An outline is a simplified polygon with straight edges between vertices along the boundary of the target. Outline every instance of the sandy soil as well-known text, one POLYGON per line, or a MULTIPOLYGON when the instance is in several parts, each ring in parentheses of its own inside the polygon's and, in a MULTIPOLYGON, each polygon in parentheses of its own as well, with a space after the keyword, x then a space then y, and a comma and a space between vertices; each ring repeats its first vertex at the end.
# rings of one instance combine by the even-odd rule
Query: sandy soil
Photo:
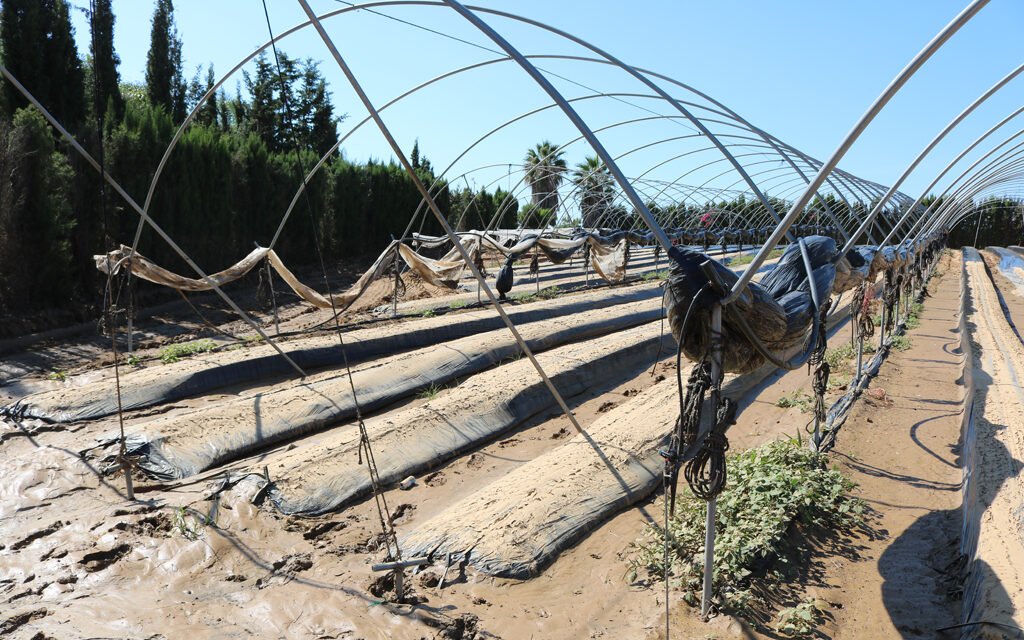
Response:
MULTIPOLYGON (((417 604, 392 604, 383 599, 368 564, 381 559, 378 517, 373 499, 317 519, 286 517, 271 506, 257 476, 229 483, 224 469, 215 469, 175 485, 141 484, 136 503, 123 499, 121 478, 102 478, 75 454, 91 436, 92 427, 72 424, 68 429, 0 441, 0 631, 13 637, 378 638, 658 638, 665 621, 661 589, 627 582, 629 546, 661 512, 660 499, 649 500, 616 515, 528 581, 498 579, 453 565, 438 588, 444 566, 434 566, 409 579, 417 604)), ((960 471, 954 448, 959 441, 961 360, 958 350, 956 286, 942 284, 927 301, 921 326, 911 333, 912 349, 892 355, 838 437, 841 463, 854 476, 875 512, 869 530, 854 538, 826 541, 807 557, 802 577, 779 597, 784 606, 812 594, 832 603, 822 637, 847 638, 935 637, 934 629, 957 621, 958 604, 945 595, 957 585, 945 577, 956 558, 960 471)), ((573 430, 565 417, 548 410, 497 440, 485 443, 418 479, 414 488, 383 493, 400 533, 411 531, 443 514, 447 508, 566 445, 573 430)), ((774 375, 745 396, 740 422, 729 434, 735 450, 803 429, 810 416, 774 405, 778 397, 811 388, 806 370, 774 375)), ((645 405, 636 401, 663 376, 674 377, 672 362, 662 362, 655 372, 630 373, 571 399, 577 418, 586 427, 619 410, 646 419, 645 405)), ((723 615, 705 624, 673 593, 672 638, 774 637, 723 615)), ((233 470, 257 469, 272 460, 293 456, 316 439, 301 439, 232 464, 233 470)), ((833 340, 843 340, 849 331, 840 324, 833 340)), ((956 269, 944 272, 944 283, 958 279, 956 269)))

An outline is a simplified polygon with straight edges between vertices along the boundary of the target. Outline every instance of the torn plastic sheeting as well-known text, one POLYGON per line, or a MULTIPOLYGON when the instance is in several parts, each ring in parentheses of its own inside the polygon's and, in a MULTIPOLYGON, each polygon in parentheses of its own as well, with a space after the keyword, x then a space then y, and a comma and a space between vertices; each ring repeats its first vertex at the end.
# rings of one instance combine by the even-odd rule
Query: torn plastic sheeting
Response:
MULTIPOLYGON (((470 552, 470 564, 488 575, 518 579, 533 578, 564 551, 620 511, 648 497, 661 486, 664 462, 659 453, 678 414, 675 380, 665 380, 604 415, 587 428, 587 438, 578 435, 556 449, 534 459, 450 507, 413 530, 400 541, 405 554, 415 556, 470 552)), ((749 373, 729 377, 723 385, 723 395, 737 400, 777 369, 769 364, 749 373)))
MULTIPOLYGON (((739 323, 739 318, 745 319, 764 347, 775 355, 800 344, 813 322, 814 296, 822 306, 827 302, 834 283, 836 270, 832 263, 836 253, 836 244, 831 238, 816 236, 807 239, 806 244, 812 271, 808 274, 798 245, 789 245, 776 266, 758 284, 750 283, 735 300, 723 309, 723 371, 735 373, 750 372, 763 365, 766 359, 748 340, 739 323)), ((731 287, 738 279, 736 274, 719 263, 694 250, 673 248, 665 291, 664 303, 673 334, 682 344, 682 350, 691 360, 700 361, 711 345, 710 316, 716 295, 710 288, 708 277, 700 266, 708 260, 725 287, 731 287), (688 320, 685 335, 682 326, 688 320)))
MULTIPOLYGON (((355 416, 355 406, 346 374, 310 382, 301 382, 285 388, 225 402, 206 408, 158 418, 135 427, 127 439, 130 453, 146 473, 161 479, 183 478, 281 441, 314 432, 355 416)), ((473 374, 521 353, 518 343, 507 330, 501 329, 404 354, 352 373, 352 381, 358 393, 359 408, 366 413, 395 402, 425 388, 473 374)), ((540 322, 519 328, 531 351, 541 352, 570 342, 583 340, 653 321, 660 317, 661 309, 645 301, 594 312, 540 322)), ((116 442, 116 433, 102 439, 106 443, 116 442)))
MULTIPOLYGON (((126 411, 168 402, 229 387, 270 380, 292 372, 290 365, 267 345, 239 352, 232 362, 210 362, 207 367, 195 370, 196 358, 161 366, 161 374, 143 384, 133 384, 133 376, 138 372, 129 372, 122 379, 122 406, 126 411)), ((382 335, 379 330, 357 331, 345 334, 345 354, 351 364, 458 339, 504 327, 502 320, 492 309, 484 315, 474 312, 460 314, 458 322, 442 318, 408 323, 382 335), (371 338, 362 339, 359 334, 378 333, 371 338)), ((60 423, 99 418, 117 413, 117 403, 108 379, 73 388, 32 394, 0 409, 0 413, 60 423)), ((638 287, 629 291, 602 292, 595 296, 587 295, 579 299, 556 300, 507 310, 510 319, 518 325, 624 304, 657 298, 661 291, 655 287, 638 287)), ((319 346, 296 348, 283 341, 280 345, 299 366, 308 371, 342 365, 342 350, 335 335, 318 338, 319 346)), ((219 353, 217 357, 228 358, 227 354, 219 353)))
POLYGON ((1010 282, 1015 286, 1017 296, 1024 297, 1024 258, 1016 252, 1000 247, 988 247, 987 249, 996 253, 1000 260, 998 266, 999 272, 1010 282))
MULTIPOLYGON (((366 420, 366 426, 372 440, 380 481, 385 485, 395 484, 403 478, 437 466, 471 448, 515 428, 533 416, 558 407, 552 395, 525 359, 476 375, 426 405, 366 420)), ((358 439, 354 423, 338 428, 348 430, 343 442, 333 439, 288 452, 280 462, 286 470, 283 476, 273 478, 270 499, 285 514, 317 515, 333 511, 368 495, 372 488, 364 466, 357 463, 358 439)), ((560 347, 538 357, 558 391, 566 398, 649 368, 657 356, 671 353, 670 338, 659 334, 659 323, 653 323, 589 341, 560 347)))

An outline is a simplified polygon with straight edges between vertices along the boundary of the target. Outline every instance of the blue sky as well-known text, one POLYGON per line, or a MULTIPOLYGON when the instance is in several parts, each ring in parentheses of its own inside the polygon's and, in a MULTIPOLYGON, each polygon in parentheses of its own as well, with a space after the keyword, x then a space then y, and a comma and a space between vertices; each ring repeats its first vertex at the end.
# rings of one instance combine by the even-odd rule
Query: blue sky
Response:
MULTIPOLYGON (((892 78, 966 4, 966 0, 755 1, 684 1, 480 0, 480 4, 539 20, 575 34, 631 64, 663 73, 705 92, 784 141, 823 161, 892 78)), ((1014 0, 994 0, 928 63, 874 122, 840 166, 869 180, 890 184, 928 141, 972 100, 1024 60, 1024 3, 1014 0)), ((407 153, 416 139, 437 170, 456 158, 472 141, 499 123, 547 101, 523 72, 507 64, 493 65, 425 91, 386 112, 385 118, 407 153)), ((325 26, 377 105, 429 78, 458 66, 495 57, 485 51, 361 11, 331 19, 325 26)), ((213 63, 220 75, 268 38, 260 0, 175 0, 176 19, 183 41, 187 77, 201 64, 213 63)), ((466 176, 477 185, 510 183, 503 165, 518 165, 527 147, 546 137, 560 143, 573 137, 575 131, 561 115, 546 112, 489 140, 460 162, 453 175, 484 165, 498 165, 466 176)), ((1017 78, 944 142, 909 180, 903 190, 914 197, 947 162, 978 135, 1022 103, 1024 78, 1017 78)), ((142 82, 153 3, 148 0, 113 0, 122 80, 142 82)), ((365 115, 314 32, 308 29, 279 44, 289 55, 322 60, 339 112, 350 114, 342 132, 365 115)), ((494 47, 450 9, 434 7, 388 7, 379 11, 487 46, 494 47)), ((545 60, 544 68, 604 92, 637 92, 638 84, 600 65, 545 60)), ((523 52, 579 54, 580 49, 539 31, 495 16, 484 17, 523 52)), ((609 130, 606 143, 615 154, 631 148, 630 141, 687 133, 686 126, 664 122, 625 131, 609 130)), ((391 155, 379 133, 365 126, 343 145, 350 159, 386 158, 391 155)), ((597 127, 627 117, 632 108, 605 99, 580 104, 581 113, 597 127)), ((274 31, 280 32, 304 19, 297 1, 267 0, 274 31)), ((85 17, 76 11, 76 28, 81 52, 87 51, 88 28, 85 17)), ((345 6, 333 0, 312 0, 313 9, 322 12, 345 6)), ((557 78, 555 84, 569 96, 588 92, 557 78)), ((649 156, 623 169, 633 175, 651 164, 649 156)), ((580 160, 586 151, 578 145, 566 153, 571 164, 580 160)), ((231 78, 226 85, 233 94, 237 79, 231 78)), ((694 174, 689 180, 699 182, 705 174, 694 174)))

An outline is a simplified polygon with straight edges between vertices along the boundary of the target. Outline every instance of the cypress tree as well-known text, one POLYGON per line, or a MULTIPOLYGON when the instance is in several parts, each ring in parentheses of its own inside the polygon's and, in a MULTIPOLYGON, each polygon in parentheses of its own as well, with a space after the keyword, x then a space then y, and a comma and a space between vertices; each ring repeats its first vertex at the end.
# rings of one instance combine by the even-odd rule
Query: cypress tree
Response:
MULTIPOLYGON (((84 119, 84 76, 75 45, 68 4, 65 0, 4 0, 0 9, 0 39, 5 67, 63 124, 73 132, 84 119)), ((5 115, 9 120, 18 109, 25 107, 28 103, 15 88, 5 81, 2 85, 2 102, 5 115)))
POLYGON ((92 71, 94 75, 90 105, 93 113, 93 119, 106 113, 109 103, 113 109, 113 116, 119 120, 124 114, 124 100, 120 92, 118 67, 120 60, 115 52, 113 38, 115 19, 111 6, 111 0, 94 0, 94 7, 91 22, 92 36, 90 46, 92 61, 92 71))
POLYGON ((185 97, 187 89, 183 77, 181 52, 183 47, 174 22, 172 0, 157 0, 156 6, 152 20, 150 49, 147 55, 146 78, 147 96, 151 104, 162 107, 177 121, 183 120, 185 113, 185 97))

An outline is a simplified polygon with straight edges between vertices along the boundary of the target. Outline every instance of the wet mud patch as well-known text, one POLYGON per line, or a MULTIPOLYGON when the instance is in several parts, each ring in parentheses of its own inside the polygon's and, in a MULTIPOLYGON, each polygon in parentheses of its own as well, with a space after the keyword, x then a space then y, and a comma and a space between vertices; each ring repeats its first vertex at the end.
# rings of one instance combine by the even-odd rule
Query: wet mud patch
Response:
POLYGON ((66 524, 59 520, 44 528, 36 531, 9 546, 11 551, 17 551, 28 546, 36 540, 37 540, 53 534, 66 524))
POLYGON ((91 573, 100 571, 114 564, 126 556, 132 549, 130 545, 126 544, 121 544, 109 550, 90 553, 85 555, 79 562, 86 570, 91 573))
POLYGON ((0 623, 0 636, 7 636, 15 631, 24 625, 47 616, 49 613, 46 608, 41 608, 13 615, 0 623))

